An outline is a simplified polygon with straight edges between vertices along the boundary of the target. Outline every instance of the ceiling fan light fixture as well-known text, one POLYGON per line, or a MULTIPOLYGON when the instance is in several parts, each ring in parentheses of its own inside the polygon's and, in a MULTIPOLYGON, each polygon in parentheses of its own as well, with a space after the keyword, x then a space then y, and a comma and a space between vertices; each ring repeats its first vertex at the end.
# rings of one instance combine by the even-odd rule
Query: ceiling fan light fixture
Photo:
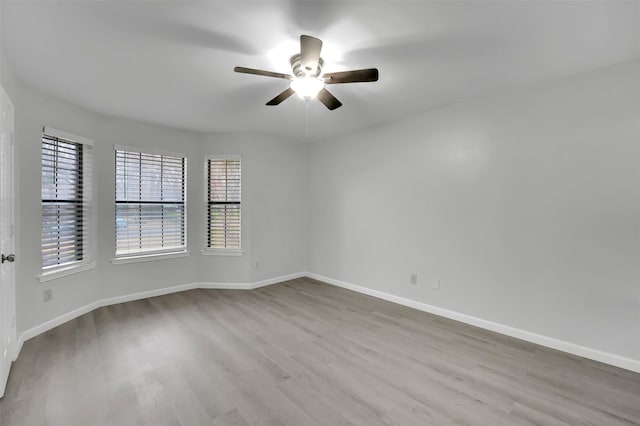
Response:
POLYGON ((265 104, 269 106, 279 105, 295 93, 302 99, 307 101, 316 98, 326 107, 330 110, 335 110, 343 104, 325 88, 325 84, 336 84, 378 81, 378 69, 374 68, 328 73, 323 73, 324 61, 321 56, 322 40, 308 35, 300 35, 300 52, 291 56, 290 61, 292 74, 286 74, 263 70, 243 67, 235 67, 233 71, 241 73, 251 74, 283 79, 291 81, 290 86, 265 104))
POLYGON ((309 100, 315 98, 318 93, 324 88, 324 83, 322 79, 315 78, 311 77, 294 78, 290 85, 291 89, 294 90, 299 97, 305 100, 309 100))

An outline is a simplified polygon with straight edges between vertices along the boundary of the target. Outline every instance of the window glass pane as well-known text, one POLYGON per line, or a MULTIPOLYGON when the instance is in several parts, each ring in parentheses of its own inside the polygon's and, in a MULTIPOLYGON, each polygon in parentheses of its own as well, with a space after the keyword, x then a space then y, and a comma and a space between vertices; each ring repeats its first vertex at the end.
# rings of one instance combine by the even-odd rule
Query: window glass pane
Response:
POLYGON ((207 164, 208 172, 208 247, 219 249, 241 249, 241 159, 210 159, 207 164))
POLYGON ((185 170, 186 160, 181 157, 116 150, 116 254, 121 255, 185 248, 185 170))
POLYGON ((42 264, 43 268, 66 264, 82 260, 86 257, 85 248, 87 241, 87 227, 88 207, 85 202, 83 182, 85 169, 83 163, 89 149, 81 144, 63 140, 43 134, 42 141, 42 180, 41 184, 42 194, 42 217, 41 238, 42 264))

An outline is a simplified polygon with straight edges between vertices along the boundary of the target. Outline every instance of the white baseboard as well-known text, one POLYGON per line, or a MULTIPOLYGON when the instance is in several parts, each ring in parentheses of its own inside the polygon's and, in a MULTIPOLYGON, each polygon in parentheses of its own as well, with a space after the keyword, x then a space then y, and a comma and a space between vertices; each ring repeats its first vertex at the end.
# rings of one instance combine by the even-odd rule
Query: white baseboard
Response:
POLYGON ((20 333, 14 354, 14 361, 18 357, 24 342, 55 327, 100 307, 158 296, 197 288, 208 289, 231 289, 250 290, 306 276, 326 283, 399 304, 482 328, 561 351, 640 373, 640 360, 632 359, 590 348, 494 322, 409 299, 309 272, 300 272, 251 283, 195 282, 121 296, 101 299, 67 313, 20 333))
POLYGON ((458 321, 536 344, 607 364, 640 373, 640 360, 632 359, 565 341, 546 336, 468 315, 409 299, 382 292, 313 273, 304 274, 311 278, 336 286, 378 298, 458 321))
POLYGON ((214 289, 235 289, 250 290, 294 279, 300 278, 306 276, 306 274, 302 272, 290 274, 273 278, 252 283, 233 283, 211 282, 204 282, 194 283, 195 287, 193 288, 214 289))
POLYGON ((98 300, 87 305, 81 307, 52 319, 22 332, 20 333, 14 357, 14 361, 18 356, 25 341, 26 341, 55 327, 89 312, 102 306, 98 300))
POLYGON ((36 336, 46 332, 64 323, 101 307, 164 295, 198 288, 205 289, 233 289, 250 290, 298 278, 306 276, 304 272, 301 272, 250 283, 195 282, 179 285, 119 296, 101 299, 71 311, 24 331, 20 333, 14 352, 13 360, 16 360, 22 348, 24 342, 36 336))

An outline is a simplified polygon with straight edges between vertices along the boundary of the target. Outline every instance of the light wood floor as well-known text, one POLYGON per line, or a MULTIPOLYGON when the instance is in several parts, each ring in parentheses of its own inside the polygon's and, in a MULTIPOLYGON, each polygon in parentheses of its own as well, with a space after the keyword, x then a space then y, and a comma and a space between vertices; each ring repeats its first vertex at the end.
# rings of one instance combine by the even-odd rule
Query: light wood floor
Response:
POLYGON ((18 361, 14 364, 5 397, 0 402, 1 426, 26 425, 285 425, 428 425, 432 424, 513 425, 640 425, 640 375, 562 353, 310 280, 300 279, 252 291, 218 290, 196 290, 101 308, 58 327, 25 343, 18 361))

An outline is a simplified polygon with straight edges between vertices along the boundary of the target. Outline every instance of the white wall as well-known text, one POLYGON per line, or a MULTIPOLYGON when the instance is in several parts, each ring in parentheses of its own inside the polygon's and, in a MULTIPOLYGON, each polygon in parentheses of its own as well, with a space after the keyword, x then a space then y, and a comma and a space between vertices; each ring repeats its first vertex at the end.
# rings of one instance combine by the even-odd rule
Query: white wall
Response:
POLYGON ((197 274, 198 247, 193 244, 197 240, 201 216, 199 211, 198 196, 195 186, 202 178, 197 170, 200 159, 196 135, 192 133, 119 119, 99 117, 96 127, 96 148, 94 152, 98 199, 98 250, 99 284, 103 297, 112 297, 177 285, 200 280, 197 274), (187 244, 192 253, 189 257, 130 264, 112 264, 110 260, 114 257, 115 185, 114 145, 124 145, 186 154, 187 160, 187 244))
POLYGON ((93 270, 77 274, 64 280, 64 284, 54 287, 54 300, 44 305, 42 292, 44 288, 50 288, 39 283, 37 277, 41 272, 40 246, 41 230, 40 220, 41 216, 40 191, 41 180, 40 164, 41 148, 40 144, 43 126, 48 125, 64 129, 70 132, 91 137, 94 133, 95 120, 93 116, 81 109, 63 106, 51 98, 46 98, 20 86, 17 95, 15 114, 16 191, 16 233, 18 246, 16 250, 16 304, 18 332, 94 300, 95 295, 100 295, 97 271, 93 270))
MULTIPOLYGON (((19 332, 100 299, 197 281, 195 256, 145 263, 114 265, 110 262, 114 255, 114 144, 128 145, 187 153, 188 163, 198 162, 196 135, 191 133, 99 116, 24 87, 19 91, 20 109, 16 108, 16 138, 19 155, 19 196, 17 208, 21 219, 17 235, 21 242, 17 270, 17 307, 19 332), (97 211, 96 247, 96 268, 69 276, 42 283, 36 278, 40 273, 41 210, 40 205, 40 150, 43 125, 50 126, 93 139, 94 143, 94 205, 97 211), (53 300, 44 304, 42 291, 46 288, 53 289, 53 300)), ((187 220, 189 224, 197 222, 196 205, 188 198, 187 220)), ((188 180, 196 179, 195 171, 188 169, 188 180)), ((189 227, 189 237, 195 237, 195 227, 189 227)))
POLYGON ((640 252, 640 62, 630 63, 551 84, 441 109, 311 146, 258 134, 198 134, 102 116, 60 101, 21 85, 3 60, 1 81, 16 105, 17 213, 17 304, 19 332, 100 299, 192 282, 224 282, 249 283, 307 270, 314 273, 618 355, 640 360, 640 268, 637 264, 640 252), (112 265, 114 230, 113 143, 185 152, 188 157, 188 224, 190 257, 129 265, 112 265), (36 280, 40 270, 40 133, 44 124, 94 139, 98 219, 97 268, 45 283, 36 280), (244 257, 200 256, 204 243, 204 154, 237 153, 243 156, 244 257), (41 291, 52 287, 55 300, 44 304, 41 291), (411 287, 408 274, 418 272, 420 284, 411 287), (442 280, 439 292, 429 288, 434 278, 442 280))
POLYGON ((16 108, 17 214, 17 254, 16 269, 18 328, 19 333, 98 300, 195 282, 249 283, 304 271, 304 218, 302 200, 305 168, 301 161, 307 146, 260 135, 205 135, 99 115, 56 99, 17 83, 13 91, 16 108), (129 264, 111 264, 114 254, 115 193, 114 170, 114 144, 185 153, 188 161, 187 214, 188 248, 192 253, 187 257, 129 264), (41 271, 40 264, 41 213, 40 200, 40 154, 42 127, 46 125, 94 139, 94 202, 97 210, 96 245, 96 268, 42 283, 37 278, 41 271), (245 207, 243 238, 246 254, 241 257, 202 256, 200 252, 205 243, 204 154, 223 153, 242 153, 244 162, 243 184, 245 207), (53 289, 53 301, 43 303, 43 289, 53 289), (255 258, 262 262, 258 271, 253 267, 255 258))
MULTIPOLYGON (((271 136, 252 133, 221 133, 206 135, 202 138, 201 149, 203 156, 211 154, 240 154, 242 159, 243 178, 242 195, 242 245, 245 252, 243 257, 203 256, 200 265, 200 273, 202 281, 233 282, 254 282, 304 271, 306 242, 305 235, 306 155, 308 145, 293 141, 285 141, 271 136), (259 268, 255 267, 255 261, 259 261, 259 268)), ((207 234, 201 233, 199 246, 204 247, 207 234)), ((202 166, 199 173, 204 174, 202 166)), ((201 211, 205 212, 204 203, 201 211)))
POLYGON ((617 355, 640 361, 640 60, 555 83, 428 112, 398 122, 312 145, 310 152, 310 181, 308 271, 313 273, 617 355), (411 272, 419 274, 418 286, 409 285, 411 272), (430 289, 433 279, 441 279, 440 291, 430 289))

